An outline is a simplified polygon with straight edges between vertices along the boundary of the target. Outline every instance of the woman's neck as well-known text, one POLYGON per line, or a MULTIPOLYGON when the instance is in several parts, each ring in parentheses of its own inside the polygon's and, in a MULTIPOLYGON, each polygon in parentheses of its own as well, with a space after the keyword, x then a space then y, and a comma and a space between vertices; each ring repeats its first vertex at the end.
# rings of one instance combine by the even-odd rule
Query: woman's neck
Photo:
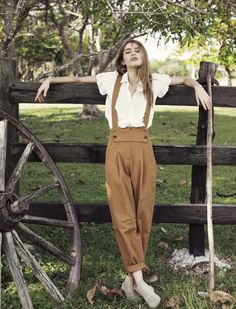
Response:
POLYGON ((128 79, 130 84, 132 85, 136 85, 138 80, 138 72, 136 68, 129 68, 127 74, 128 72, 128 79))

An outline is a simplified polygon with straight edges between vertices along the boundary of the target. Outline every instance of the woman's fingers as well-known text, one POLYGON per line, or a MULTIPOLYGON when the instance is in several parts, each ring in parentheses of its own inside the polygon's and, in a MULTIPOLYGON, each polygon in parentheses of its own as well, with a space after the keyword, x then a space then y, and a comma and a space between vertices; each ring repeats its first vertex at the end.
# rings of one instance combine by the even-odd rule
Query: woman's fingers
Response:
POLYGON ((40 87, 38 90, 37 94, 35 98, 35 101, 37 101, 41 103, 42 101, 43 103, 43 99, 42 92, 43 90, 41 86, 40 87))
POLYGON ((197 88, 197 90, 195 94, 196 94, 196 99, 198 107, 201 104, 204 109, 206 110, 211 108, 211 99, 207 92, 201 87, 202 88, 198 87, 200 88, 197 88))
POLYGON ((199 107, 200 103, 200 102, 197 96, 196 97, 197 106, 199 107))
POLYGON ((49 88, 48 86, 45 86, 44 93, 44 97, 48 96, 47 95, 47 92, 49 88))
POLYGON ((35 101, 37 101, 41 103, 44 102, 44 98, 48 95, 47 94, 49 87, 49 83, 46 79, 46 82, 45 80, 39 88, 37 94, 35 98, 35 101))

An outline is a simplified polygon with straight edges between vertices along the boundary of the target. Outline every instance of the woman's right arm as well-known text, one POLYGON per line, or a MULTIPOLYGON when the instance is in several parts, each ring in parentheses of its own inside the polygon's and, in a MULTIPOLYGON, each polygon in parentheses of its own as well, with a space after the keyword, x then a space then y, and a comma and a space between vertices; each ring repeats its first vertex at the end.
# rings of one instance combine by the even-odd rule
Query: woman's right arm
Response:
POLYGON ((88 76, 78 77, 70 76, 66 76, 64 77, 54 77, 46 79, 41 85, 38 90, 37 94, 35 98, 35 101, 37 101, 41 103, 44 102, 44 99, 46 96, 51 83, 96 83, 97 81, 96 76, 88 76))

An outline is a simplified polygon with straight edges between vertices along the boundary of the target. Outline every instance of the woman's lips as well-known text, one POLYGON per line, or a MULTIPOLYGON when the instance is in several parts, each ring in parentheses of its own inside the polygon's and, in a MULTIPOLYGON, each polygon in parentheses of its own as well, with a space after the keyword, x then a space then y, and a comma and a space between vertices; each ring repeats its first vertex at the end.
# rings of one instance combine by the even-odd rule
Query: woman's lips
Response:
POLYGON ((131 61, 135 61, 139 59, 137 57, 133 57, 132 56, 131 61))

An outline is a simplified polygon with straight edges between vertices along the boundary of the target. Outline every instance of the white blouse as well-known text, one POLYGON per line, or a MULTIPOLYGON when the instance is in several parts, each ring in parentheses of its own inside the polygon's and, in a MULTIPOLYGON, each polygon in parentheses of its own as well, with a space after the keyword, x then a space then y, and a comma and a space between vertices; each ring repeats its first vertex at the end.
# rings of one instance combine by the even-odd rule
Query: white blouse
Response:
MULTIPOLYGON (((146 97, 144 96, 143 89, 141 82, 138 86, 135 92, 132 97, 129 88, 128 74, 125 73, 122 77, 121 81, 121 85, 115 108, 116 108, 118 119, 118 127, 122 128, 129 127, 140 127, 145 126, 144 121, 144 116, 146 108, 146 97)), ((107 94, 105 105, 105 115, 108 121, 110 129, 112 126, 112 110, 111 112, 113 90, 118 72, 114 71, 112 72, 107 72, 101 73, 96 75, 97 83, 100 93, 103 95, 107 94)), ((155 102, 157 97, 161 98, 167 93, 171 80, 169 75, 163 74, 159 74, 156 73, 152 74, 153 104, 150 110, 150 114, 148 124, 148 129, 152 124, 154 114, 154 110, 155 102)))

